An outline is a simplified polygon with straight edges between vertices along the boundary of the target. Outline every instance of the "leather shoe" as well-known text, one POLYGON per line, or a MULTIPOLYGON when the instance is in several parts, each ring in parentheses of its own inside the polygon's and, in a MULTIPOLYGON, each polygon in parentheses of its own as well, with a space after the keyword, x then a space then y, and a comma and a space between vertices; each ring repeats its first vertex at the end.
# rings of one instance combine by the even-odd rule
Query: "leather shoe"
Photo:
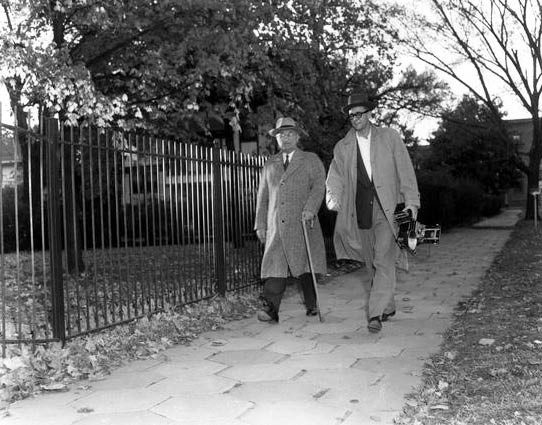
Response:
POLYGON ((384 322, 388 321, 391 317, 395 316, 396 312, 395 310, 389 313, 384 313, 383 312, 381 321, 384 322))
POLYGON ((259 321, 266 322, 278 322, 279 318, 277 313, 274 309, 269 307, 266 307, 261 310, 259 310, 257 314, 257 318, 259 321))
POLYGON ((374 317, 370 319, 368 323, 368 329, 370 333, 377 333, 381 331, 382 327, 382 323, 380 318, 378 317, 374 317))
POLYGON ((315 307, 311 308, 307 308, 306 313, 307 316, 316 316, 318 313, 318 309, 315 307))

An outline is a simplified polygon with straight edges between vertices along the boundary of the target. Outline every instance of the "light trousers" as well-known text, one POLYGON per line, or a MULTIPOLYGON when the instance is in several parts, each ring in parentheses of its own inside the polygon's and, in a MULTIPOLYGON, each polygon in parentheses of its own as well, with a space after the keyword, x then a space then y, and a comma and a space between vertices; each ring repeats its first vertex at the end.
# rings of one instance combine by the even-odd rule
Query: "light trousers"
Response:
POLYGON ((398 252, 398 248, 392 230, 379 202, 375 199, 373 203, 373 226, 369 229, 360 229, 361 233, 361 240, 365 263, 369 272, 370 284, 367 310, 367 315, 368 319, 375 317, 381 317, 383 313, 390 313, 395 311, 395 304, 394 297, 396 286, 396 260, 398 252))

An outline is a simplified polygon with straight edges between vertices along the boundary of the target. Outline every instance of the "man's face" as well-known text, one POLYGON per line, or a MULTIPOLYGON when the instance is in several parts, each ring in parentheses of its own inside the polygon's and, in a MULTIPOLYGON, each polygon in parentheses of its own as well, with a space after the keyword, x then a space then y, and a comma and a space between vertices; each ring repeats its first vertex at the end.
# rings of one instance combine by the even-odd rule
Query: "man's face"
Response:
POLYGON ((299 134, 294 130, 283 130, 278 133, 276 137, 279 147, 282 152, 289 153, 295 149, 299 140, 299 134))
POLYGON ((362 106, 357 106, 352 108, 348 112, 350 121, 353 128, 357 131, 362 131, 368 127, 369 123, 369 111, 366 107, 362 106))

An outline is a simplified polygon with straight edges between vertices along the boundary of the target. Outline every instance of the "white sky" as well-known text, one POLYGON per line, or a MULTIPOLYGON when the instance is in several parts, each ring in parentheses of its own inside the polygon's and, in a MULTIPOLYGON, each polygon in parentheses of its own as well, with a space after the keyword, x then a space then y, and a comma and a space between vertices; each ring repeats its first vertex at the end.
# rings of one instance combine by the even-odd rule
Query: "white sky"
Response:
POLYGON ((11 110, 9 102, 9 97, 6 89, 3 83, 0 82, 0 96, 2 123, 13 125, 14 119, 11 110))
MULTIPOLYGON (((520 103, 516 96, 508 92, 506 87, 500 82, 495 79, 493 85, 489 87, 494 95, 499 95, 503 102, 503 109, 506 113, 506 119, 514 119, 529 118, 528 113, 520 103)), ((423 139, 425 139, 430 136, 432 131, 436 130, 438 123, 437 119, 427 118, 415 125, 415 135, 423 139)), ((421 12, 430 13, 430 0, 383 0, 389 3, 398 3, 420 13, 421 12)), ((436 71, 438 77, 448 83, 454 96, 458 99, 469 92, 463 85, 447 75, 436 71)), ((426 69, 433 69, 415 57, 403 56, 399 59, 404 65, 411 64, 420 72, 426 69)), ((459 75, 465 77, 467 82, 477 87, 477 78, 473 75, 471 81, 466 73, 472 68, 465 68, 466 72, 460 72, 459 75)), ((491 84, 491 79, 485 79, 491 84)))

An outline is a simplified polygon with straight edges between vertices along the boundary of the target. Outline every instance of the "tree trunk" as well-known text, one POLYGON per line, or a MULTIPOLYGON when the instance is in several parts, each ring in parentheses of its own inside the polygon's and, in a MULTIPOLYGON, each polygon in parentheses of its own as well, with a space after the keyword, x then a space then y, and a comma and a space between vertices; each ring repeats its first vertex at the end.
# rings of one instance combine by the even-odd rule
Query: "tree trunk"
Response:
POLYGON ((13 84, 5 84, 10 98, 10 106, 16 117, 15 125, 18 129, 16 142, 20 150, 22 164, 23 178, 23 183, 21 189, 21 198, 28 202, 28 207, 32 210, 31 221, 28 225, 33 227, 33 242, 34 249, 43 249, 41 233, 41 208, 42 196, 41 183, 42 161, 40 148, 41 142, 39 138, 30 136, 29 130, 28 115, 24 110, 21 104, 21 96, 20 85, 18 81, 14 81, 13 84))

